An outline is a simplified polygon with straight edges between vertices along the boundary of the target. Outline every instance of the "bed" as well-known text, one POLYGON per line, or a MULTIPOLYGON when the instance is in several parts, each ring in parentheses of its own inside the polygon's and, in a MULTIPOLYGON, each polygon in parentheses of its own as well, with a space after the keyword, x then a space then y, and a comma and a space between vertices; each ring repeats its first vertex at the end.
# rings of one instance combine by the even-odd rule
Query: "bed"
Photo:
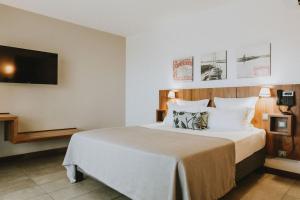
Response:
POLYGON ((71 140, 63 164, 67 170, 67 174, 71 182, 79 181, 82 173, 89 175, 133 199, 142 200, 148 200, 199 199, 203 200, 218 199, 227 193, 235 186, 236 182, 259 167, 263 166, 265 157, 264 149, 265 145, 265 130, 251 127, 241 131, 221 131, 205 130, 199 131, 174 128, 158 123, 149 125, 136 127, 100 129, 82 132, 74 135, 71 140))

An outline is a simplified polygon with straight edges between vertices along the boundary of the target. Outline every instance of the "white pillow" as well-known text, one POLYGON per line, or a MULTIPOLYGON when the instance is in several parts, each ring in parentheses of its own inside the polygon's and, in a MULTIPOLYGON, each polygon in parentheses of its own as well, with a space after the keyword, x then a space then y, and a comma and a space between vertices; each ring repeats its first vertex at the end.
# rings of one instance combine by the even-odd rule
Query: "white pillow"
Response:
POLYGON ((247 119, 248 109, 244 108, 238 109, 225 109, 213 108, 209 108, 208 111, 209 115, 208 116, 208 128, 212 130, 242 130, 248 127, 247 119))
POLYGON ((209 102, 209 99, 202 99, 204 100, 192 101, 182 100, 178 100, 175 102, 179 105, 190 106, 188 105, 193 106, 207 107, 209 102))
POLYGON ((222 98, 216 97, 215 96, 214 101, 216 108, 227 109, 232 109, 237 108, 235 109, 243 108, 247 108, 248 110, 247 121, 248 125, 251 125, 251 122, 254 117, 255 113, 255 108, 257 100, 258 102, 258 97, 239 98, 222 98))
POLYGON ((174 110, 180 112, 178 111, 193 112, 204 112, 209 100, 208 100, 204 102, 197 101, 197 103, 191 103, 188 101, 180 101, 179 105, 177 100, 177 102, 169 102, 167 103, 168 109, 167 114, 164 119, 163 122, 163 124, 169 126, 173 126, 173 112, 174 110), (204 105, 206 106, 201 106, 204 105), (183 102, 183 106, 182 104, 183 102))

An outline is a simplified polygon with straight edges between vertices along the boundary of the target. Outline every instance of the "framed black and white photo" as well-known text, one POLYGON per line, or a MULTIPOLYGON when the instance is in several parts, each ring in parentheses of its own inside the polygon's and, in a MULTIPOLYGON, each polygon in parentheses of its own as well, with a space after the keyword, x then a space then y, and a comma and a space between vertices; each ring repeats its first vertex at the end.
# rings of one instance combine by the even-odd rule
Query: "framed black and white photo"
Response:
POLYGON ((237 78, 251 78, 260 77, 271 76, 271 45, 271 43, 264 44, 246 47, 239 50, 237 54, 237 78))
POLYGON ((221 52, 216 52, 202 56, 201 59, 201 79, 202 81, 217 80, 222 80, 227 79, 227 51, 219 51, 221 52))

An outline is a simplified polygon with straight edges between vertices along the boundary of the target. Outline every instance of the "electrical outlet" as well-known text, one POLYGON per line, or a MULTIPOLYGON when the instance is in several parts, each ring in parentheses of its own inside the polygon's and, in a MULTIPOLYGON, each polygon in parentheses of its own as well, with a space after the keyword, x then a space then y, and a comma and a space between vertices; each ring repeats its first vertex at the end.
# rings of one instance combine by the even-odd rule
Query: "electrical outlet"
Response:
POLYGON ((262 120, 264 121, 268 121, 269 119, 269 114, 267 113, 263 113, 262 116, 262 120))
POLYGON ((288 157, 287 156, 287 152, 283 150, 278 150, 278 156, 284 158, 288 157))

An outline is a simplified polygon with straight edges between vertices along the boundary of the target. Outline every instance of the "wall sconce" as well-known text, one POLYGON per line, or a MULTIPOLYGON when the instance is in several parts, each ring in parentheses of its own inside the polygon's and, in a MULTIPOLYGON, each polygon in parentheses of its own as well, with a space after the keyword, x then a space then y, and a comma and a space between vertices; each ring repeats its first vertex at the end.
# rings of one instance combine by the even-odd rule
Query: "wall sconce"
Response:
POLYGON ((266 87, 262 87, 264 88, 261 88, 259 95, 259 97, 266 98, 271 97, 271 93, 270 88, 266 87))
POLYGON ((175 91, 169 91, 168 94, 168 98, 171 99, 175 99, 176 98, 176 94, 175 91))
POLYGON ((14 66, 12 65, 8 65, 10 64, 6 65, 3 67, 3 73, 7 75, 12 75, 15 71, 16 70, 14 66))
POLYGON ((14 75, 16 71, 16 69, 15 65, 13 61, 0 60, 0 74, 6 78, 12 78, 14 75))

